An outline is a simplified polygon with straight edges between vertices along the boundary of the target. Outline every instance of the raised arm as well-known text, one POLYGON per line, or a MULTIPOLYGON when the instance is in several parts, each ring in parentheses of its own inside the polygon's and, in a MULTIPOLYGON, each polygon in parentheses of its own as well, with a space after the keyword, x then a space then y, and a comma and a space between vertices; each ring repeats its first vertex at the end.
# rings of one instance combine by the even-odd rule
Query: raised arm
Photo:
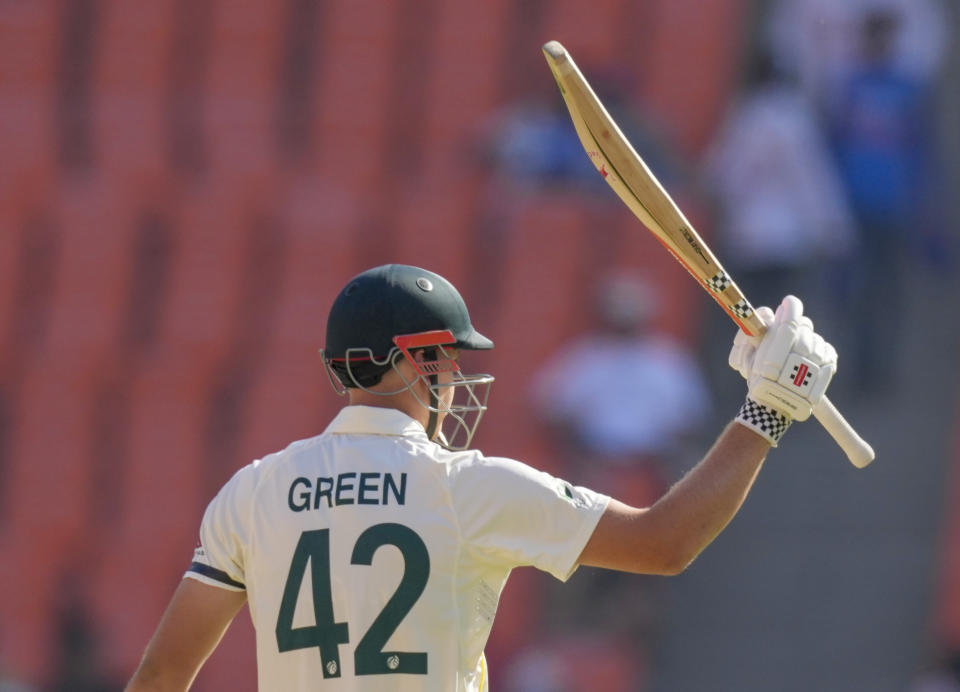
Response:
POLYGON ((636 508, 612 499, 579 558, 580 564, 640 573, 675 574, 685 569, 731 520, 744 501, 771 446, 775 446, 793 420, 805 421, 825 392, 836 369, 835 349, 813 332, 812 322, 802 314, 802 302, 789 295, 774 314, 766 308, 757 311, 769 328, 762 338, 739 333, 730 354, 730 365, 747 379, 749 394, 735 422, 730 423, 700 463, 649 508, 636 508))
POLYGON ((145 653, 140 665, 126 688, 126 692, 186 692, 203 664, 216 647, 230 623, 246 601, 246 592, 228 590, 208 585, 186 577, 180 583, 145 653))
POLYGON ((739 509, 748 493, 771 445, 765 438, 740 424, 730 423, 702 461, 649 508, 635 508, 612 499, 578 560, 581 564, 638 573, 672 575, 683 571, 706 546, 722 531, 739 509))

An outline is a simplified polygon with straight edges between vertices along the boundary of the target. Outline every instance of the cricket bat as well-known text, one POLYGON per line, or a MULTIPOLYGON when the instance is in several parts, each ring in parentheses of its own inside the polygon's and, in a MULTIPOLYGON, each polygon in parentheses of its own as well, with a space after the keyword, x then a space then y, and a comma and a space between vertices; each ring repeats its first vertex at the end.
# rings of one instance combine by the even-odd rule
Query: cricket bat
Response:
MULTIPOLYGON (((565 48, 555 40, 543 45, 543 52, 560 89, 578 135, 587 154, 601 175, 631 211, 718 303, 741 329, 749 335, 761 335, 766 328, 750 303, 614 122, 565 48)), ((852 464, 860 469, 866 466, 874 459, 874 450, 853 429, 829 400, 823 397, 812 413, 843 450, 852 464)))

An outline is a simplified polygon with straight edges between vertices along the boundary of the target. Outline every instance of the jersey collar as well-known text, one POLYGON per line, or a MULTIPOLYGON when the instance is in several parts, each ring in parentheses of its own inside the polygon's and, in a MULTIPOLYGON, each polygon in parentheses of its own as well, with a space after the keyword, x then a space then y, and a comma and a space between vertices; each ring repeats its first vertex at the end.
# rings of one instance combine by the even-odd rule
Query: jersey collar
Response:
POLYGON ((340 411, 326 428, 325 433, 342 434, 370 434, 415 437, 427 440, 427 436, 423 425, 398 409, 356 405, 345 407, 340 411))

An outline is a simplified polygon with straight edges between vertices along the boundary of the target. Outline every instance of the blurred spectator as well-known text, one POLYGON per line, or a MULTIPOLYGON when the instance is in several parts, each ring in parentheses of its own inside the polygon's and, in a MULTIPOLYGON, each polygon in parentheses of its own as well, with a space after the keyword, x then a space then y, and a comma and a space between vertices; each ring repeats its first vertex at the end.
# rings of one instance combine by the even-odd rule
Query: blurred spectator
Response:
POLYGON ((699 427, 711 409, 705 381, 693 354, 682 344, 655 329, 660 299, 653 286, 637 273, 615 273, 601 282, 596 304, 597 328, 562 346, 533 378, 534 411, 538 411, 569 466, 568 473, 595 487, 616 488, 637 503, 657 499, 663 486, 663 465, 678 456, 686 438, 699 427), (639 485, 635 492, 627 493, 623 482, 639 485))
POLYGON ((11 674, 0 665, 0 692, 34 692, 34 688, 27 686, 26 684, 19 681, 11 674))
POLYGON ((764 33, 769 45, 775 50, 774 58, 798 77, 802 88, 820 106, 825 106, 838 85, 843 83, 855 69, 858 61, 857 38, 864 17, 877 9, 897 12, 901 16, 903 25, 892 48, 892 58, 898 69, 918 79, 931 80, 943 64, 949 43, 949 20, 941 0, 791 0, 777 0, 769 13, 764 33))
MULTIPOLYGON (((660 300, 653 286, 638 272, 618 271, 600 281, 596 298, 596 328, 564 345, 534 375, 532 386, 533 410, 538 413, 569 477, 589 486, 614 490, 636 506, 650 505, 664 493, 687 445, 712 408, 706 382, 693 353, 683 344, 656 329, 660 300)), ((588 685, 571 672, 579 666, 588 671, 595 665, 587 650, 607 651, 603 666, 612 675, 609 686, 596 685, 596 689, 638 689, 636 682, 645 667, 645 654, 656 638, 661 616, 657 579, 581 567, 560 592, 549 585, 543 626, 546 633, 577 632, 584 655, 563 656, 562 678, 568 681, 569 689, 585 689, 588 685), (615 653, 631 650, 627 666, 615 653)), ((521 657, 513 673, 523 679, 557 657, 538 656, 535 649, 521 657)), ((563 651, 566 647, 560 641, 549 644, 552 650, 563 651)), ((517 682, 516 689, 532 689, 517 682)))
POLYGON ((747 71, 744 88, 715 137, 705 159, 705 178, 720 207, 720 253, 742 290, 754 304, 776 305, 787 294, 811 295, 803 280, 827 263, 848 256, 853 249, 855 232, 843 189, 815 115, 805 95, 777 69, 770 55, 760 50, 747 71))
MULTIPOLYGON (((491 114, 473 143, 473 159, 482 171, 486 183, 476 225, 474 254, 477 292, 487 296, 487 305, 498 305, 497 289, 503 280, 496 274, 510 249, 510 232, 518 215, 541 193, 563 194, 589 208, 589 215, 601 225, 607 213, 622 215, 628 212, 595 167, 579 138, 559 88, 549 74, 546 79, 539 78, 526 86, 524 98, 507 104, 491 114)), ((631 99, 630 80, 623 72, 587 65, 583 70, 592 87, 626 137, 671 194, 694 219, 701 202, 693 188, 690 167, 676 151, 663 128, 631 99)))
MULTIPOLYGON (((922 213, 936 206, 931 199, 936 188, 933 158, 931 92, 926 83, 902 69, 896 59, 895 47, 902 27, 900 14, 881 9, 864 16, 860 37, 860 62, 841 89, 828 123, 840 173, 859 228, 861 251, 855 264, 846 274, 850 279, 850 314, 854 316, 856 345, 851 361, 856 363, 861 387, 872 388, 893 382, 891 368, 897 353, 893 332, 885 328, 889 315, 899 312, 903 294, 902 279, 904 256, 922 235, 942 232, 929 216, 924 223, 922 213)), ((937 243, 935 234, 930 242, 937 243)))
MULTIPOLYGON (((573 186, 582 191, 609 195, 609 191, 587 155, 578 137, 561 94, 552 80, 545 80, 530 88, 526 99, 507 106, 495 114, 481 140, 480 158, 490 167, 496 182, 523 193, 534 189, 555 186, 573 186)), ((665 144, 666 138, 646 115, 641 117, 625 97, 630 90, 624 77, 611 71, 586 67, 585 74, 602 102, 620 128, 664 185, 670 186, 680 175, 680 163, 665 144)))
POLYGON ((540 187, 563 183, 595 183, 596 174, 573 131, 572 123, 554 99, 529 99, 516 104, 499 114, 489 134, 488 147, 484 153, 497 178, 516 184, 540 187))

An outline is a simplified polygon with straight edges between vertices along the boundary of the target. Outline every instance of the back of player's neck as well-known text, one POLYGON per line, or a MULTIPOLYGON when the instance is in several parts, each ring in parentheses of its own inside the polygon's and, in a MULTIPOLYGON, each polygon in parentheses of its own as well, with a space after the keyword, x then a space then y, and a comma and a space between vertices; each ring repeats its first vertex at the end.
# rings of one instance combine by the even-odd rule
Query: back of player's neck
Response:
POLYGON ((396 394, 383 395, 371 392, 353 389, 348 392, 350 405, 366 406, 395 409, 411 417, 426 426, 428 418, 428 412, 410 391, 406 390, 396 394))

